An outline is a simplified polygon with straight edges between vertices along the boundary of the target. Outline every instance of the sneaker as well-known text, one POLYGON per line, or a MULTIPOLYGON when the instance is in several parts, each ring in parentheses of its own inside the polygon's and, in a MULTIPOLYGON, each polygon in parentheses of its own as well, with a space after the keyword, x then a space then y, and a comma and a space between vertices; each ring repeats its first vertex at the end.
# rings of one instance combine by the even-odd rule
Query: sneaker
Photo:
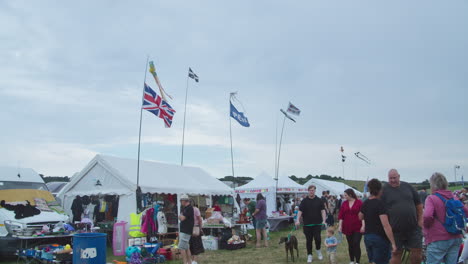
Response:
POLYGON ((313 257, 311 254, 309 254, 307 259, 307 263, 312 263, 313 257))
POLYGON ((353 261, 352 261, 348 264, 357 264, 353 261))
POLYGON ((323 260, 323 256, 320 250, 316 250, 317 254, 319 260, 323 260))

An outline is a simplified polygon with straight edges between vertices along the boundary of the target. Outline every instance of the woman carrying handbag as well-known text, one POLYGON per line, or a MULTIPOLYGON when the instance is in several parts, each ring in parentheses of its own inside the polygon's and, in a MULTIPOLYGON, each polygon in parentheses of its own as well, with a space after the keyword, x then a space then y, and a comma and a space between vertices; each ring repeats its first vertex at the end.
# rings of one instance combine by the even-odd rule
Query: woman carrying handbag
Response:
POLYGON ((189 240, 190 249, 192 257, 192 264, 197 264, 199 254, 204 253, 204 249, 201 236, 203 235, 202 227, 203 221, 198 206, 192 201, 194 212, 194 226, 192 235, 190 241, 189 240))

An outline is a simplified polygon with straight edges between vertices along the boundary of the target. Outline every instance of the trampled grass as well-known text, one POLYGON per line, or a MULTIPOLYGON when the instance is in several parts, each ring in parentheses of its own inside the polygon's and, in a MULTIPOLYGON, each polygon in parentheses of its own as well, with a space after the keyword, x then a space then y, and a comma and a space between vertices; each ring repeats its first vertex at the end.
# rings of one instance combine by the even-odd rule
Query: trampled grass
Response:
MULTIPOLYGON (((246 248, 232 251, 226 250, 207 251, 199 256, 199 263, 204 264, 245 264, 256 263, 260 264, 281 263, 286 263, 286 258, 284 244, 278 244, 280 237, 289 235, 290 229, 271 233, 270 234, 269 248, 255 248, 255 241, 248 241, 246 248)), ((306 263, 307 257, 305 245, 305 237, 301 230, 297 230, 292 233, 298 238, 299 256, 295 263, 306 263)), ((337 255, 337 260, 339 264, 346 264, 350 262, 348 256, 347 243, 345 237, 338 246, 337 255)), ((123 256, 112 256, 112 249, 109 247, 107 251, 107 262, 111 264, 113 260, 125 261, 123 256)), ((322 239, 322 253, 324 256, 324 260, 320 261, 318 260, 314 249, 314 259, 313 263, 329 263, 326 259, 326 251, 323 243, 324 239, 322 239)), ((368 263, 363 240, 361 244, 362 255, 360 263, 368 263)), ((0 263, 5 264, 10 264, 17 263, 16 260, 9 259, 11 260, 0 260, 0 263)), ((173 260, 165 263, 178 264, 183 262, 180 260, 173 260)), ((322 231, 322 238, 325 238, 325 231, 322 231)), ((292 263, 290 259, 288 263, 292 263)))

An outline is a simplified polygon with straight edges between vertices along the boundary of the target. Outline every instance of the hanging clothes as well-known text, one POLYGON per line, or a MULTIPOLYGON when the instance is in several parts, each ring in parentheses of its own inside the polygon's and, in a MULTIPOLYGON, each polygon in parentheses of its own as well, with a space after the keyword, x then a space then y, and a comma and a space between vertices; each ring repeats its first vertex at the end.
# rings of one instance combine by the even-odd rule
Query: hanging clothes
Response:
POLYGON ((130 216, 129 235, 132 237, 144 237, 147 235, 143 233, 141 231, 141 221, 142 213, 138 214, 134 213, 131 213, 130 216))
POLYGON ((154 208, 151 208, 145 211, 147 212, 144 214, 143 221, 141 229, 141 232, 149 235, 154 234, 157 232, 156 226, 153 218, 154 210, 154 208))
POLYGON ((89 219, 94 222, 94 213, 96 205, 92 203, 90 203, 85 207, 84 211, 82 215, 82 219, 85 218, 89 219))
POLYGON ((73 216, 73 223, 76 222, 80 222, 83 211, 83 209, 82 200, 80 196, 76 196, 72 203, 71 209, 73 216))
POLYGON ((167 221, 164 213, 165 212, 159 211, 157 215, 158 223, 158 233, 163 234, 167 233, 167 221))
POLYGON ((160 205, 161 204, 155 204, 154 207, 154 211, 153 218, 155 222, 159 221, 157 219, 157 215, 159 211, 160 205))
POLYGON ((97 200, 96 203, 96 205, 94 209, 94 217, 96 222, 100 222, 104 221, 105 217, 105 213, 101 213, 101 204, 100 200, 97 200))
POLYGON ((137 208, 137 212, 141 212, 143 208, 142 205, 142 192, 140 187, 138 185, 136 192, 136 198, 137 208))
POLYGON ((118 214, 119 201, 119 197, 118 196, 114 198, 112 205, 112 216, 115 220, 117 218, 118 214))

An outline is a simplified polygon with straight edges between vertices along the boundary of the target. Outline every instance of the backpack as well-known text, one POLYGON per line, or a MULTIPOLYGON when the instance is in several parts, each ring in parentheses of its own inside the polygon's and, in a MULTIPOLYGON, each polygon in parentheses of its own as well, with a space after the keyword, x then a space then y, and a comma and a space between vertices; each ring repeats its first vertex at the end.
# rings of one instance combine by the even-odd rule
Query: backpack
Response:
POLYGON ((465 228, 466 222, 467 222, 466 215, 463 208, 463 204, 459 200, 455 200, 452 198, 448 200, 444 198, 438 193, 434 194, 444 202, 446 211, 445 216, 445 222, 443 223, 439 220, 443 225, 448 233, 455 234, 462 234, 462 232, 465 228))

